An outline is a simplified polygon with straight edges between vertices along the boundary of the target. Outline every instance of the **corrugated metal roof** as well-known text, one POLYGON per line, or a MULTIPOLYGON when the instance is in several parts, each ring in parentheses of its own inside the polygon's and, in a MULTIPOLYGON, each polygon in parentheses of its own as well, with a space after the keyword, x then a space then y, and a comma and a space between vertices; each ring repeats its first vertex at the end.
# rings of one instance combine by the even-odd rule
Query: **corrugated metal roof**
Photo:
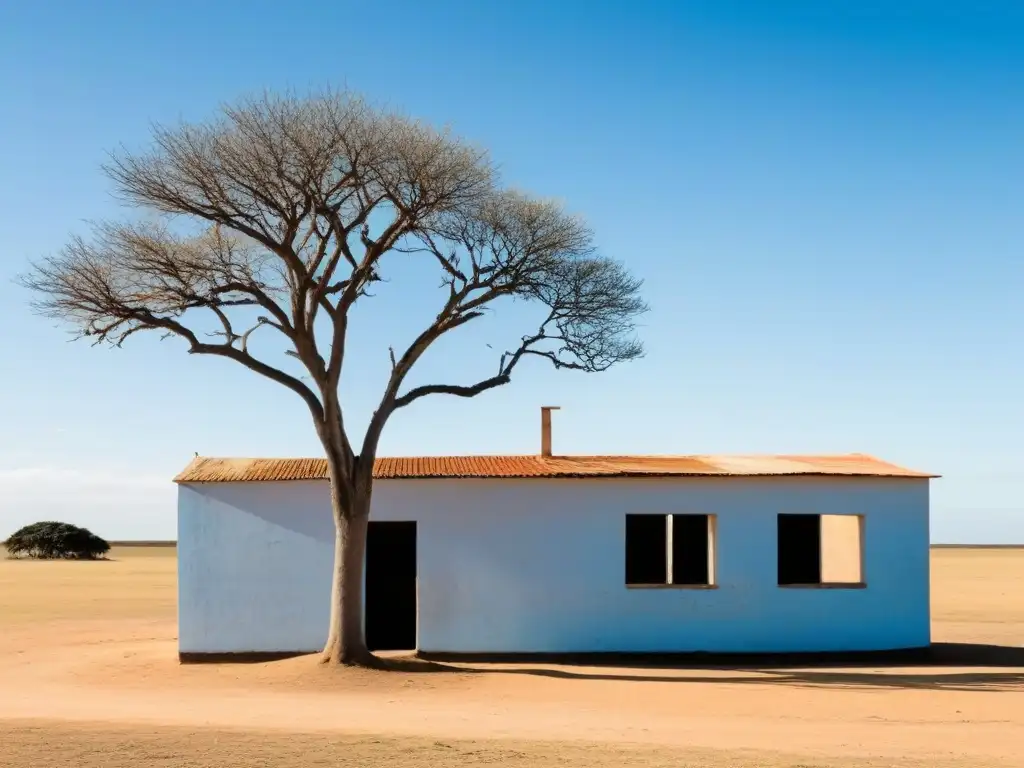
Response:
MULTIPOLYGON (((398 457, 377 459, 374 469, 375 479, 454 478, 570 478, 593 477, 822 475, 932 478, 937 476, 900 467, 864 454, 829 456, 538 456, 478 456, 398 457)), ((322 480, 328 477, 326 460, 313 458, 220 458, 196 457, 174 480, 179 483, 284 481, 297 480, 322 480)))

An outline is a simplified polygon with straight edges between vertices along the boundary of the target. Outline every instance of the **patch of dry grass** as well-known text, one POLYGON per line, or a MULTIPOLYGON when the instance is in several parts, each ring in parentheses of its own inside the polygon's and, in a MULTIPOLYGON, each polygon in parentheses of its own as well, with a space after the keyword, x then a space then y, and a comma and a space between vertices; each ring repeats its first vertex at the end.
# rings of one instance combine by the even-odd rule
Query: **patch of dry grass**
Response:
POLYGON ((0 559, 0 630, 8 627, 88 620, 161 619, 174 617, 176 610, 176 549, 169 547, 113 547, 105 561, 41 561, 25 559, 0 559))
MULTIPOLYGON (((93 725, 75 726, 36 725, 0 726, 8 768, 34 768, 39 765, 126 768, 324 768, 387 766, 391 768, 427 768, 495 765, 528 768, 619 768, 623 766, 644 766, 648 768, 881 768, 896 765, 889 760, 829 758, 825 761, 768 752, 671 749, 634 745, 369 737, 164 728, 119 729, 93 725)), ((901 760, 900 768, 945 768, 964 764, 958 762, 901 760)), ((972 763, 970 768, 985 768, 996 763, 972 763)))
POLYGON ((983 642, 1019 646, 1024 644, 1024 547, 1001 549, 937 549, 932 551, 932 616, 935 639, 947 642, 983 642))

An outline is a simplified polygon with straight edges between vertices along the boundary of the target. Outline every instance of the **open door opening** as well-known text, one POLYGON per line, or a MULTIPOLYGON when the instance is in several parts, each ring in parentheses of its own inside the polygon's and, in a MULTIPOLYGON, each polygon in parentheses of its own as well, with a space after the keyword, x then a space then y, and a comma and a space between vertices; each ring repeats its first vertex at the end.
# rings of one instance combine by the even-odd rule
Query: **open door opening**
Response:
POLYGON ((414 650, 416 646, 417 616, 417 522, 370 521, 366 548, 365 629, 367 645, 371 651, 392 650, 414 650))

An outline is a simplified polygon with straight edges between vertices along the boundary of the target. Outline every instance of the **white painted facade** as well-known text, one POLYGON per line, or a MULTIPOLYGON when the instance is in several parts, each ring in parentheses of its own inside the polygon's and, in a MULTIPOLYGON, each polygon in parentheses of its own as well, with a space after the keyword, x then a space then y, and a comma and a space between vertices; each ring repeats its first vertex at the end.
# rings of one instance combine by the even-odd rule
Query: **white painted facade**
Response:
MULTIPOLYGON (((927 479, 867 477, 687 477, 602 479, 463 479, 379 480, 375 486, 371 520, 417 520, 418 650, 426 652, 479 653, 636 652, 769 652, 882 650, 926 646, 930 641, 929 584, 929 492, 927 479), (626 513, 696 513, 716 515, 715 588, 637 588, 624 585, 624 522, 626 513), (776 517, 780 513, 863 515, 863 588, 790 588, 777 586, 776 517)), ((183 653, 282 652, 319 650, 327 633, 334 534, 326 481, 185 484, 179 485, 179 650, 183 653)))

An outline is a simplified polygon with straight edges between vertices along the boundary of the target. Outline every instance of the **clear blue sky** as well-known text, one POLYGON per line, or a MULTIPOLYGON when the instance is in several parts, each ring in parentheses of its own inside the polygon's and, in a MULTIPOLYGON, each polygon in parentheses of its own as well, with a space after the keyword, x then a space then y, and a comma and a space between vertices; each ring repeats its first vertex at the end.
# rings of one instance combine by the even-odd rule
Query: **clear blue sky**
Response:
MULTIPOLYGON (((0 321, 3 330, 0 414, 0 534, 41 517, 85 523, 107 538, 172 537, 175 529, 173 476, 197 451, 205 455, 316 455, 319 444, 296 396, 225 362, 188 357, 178 342, 138 338, 121 350, 90 348, 29 313, 25 292, 10 282, 30 258, 51 253, 89 220, 121 215, 98 168, 110 148, 145 143, 150 122, 204 118, 223 101, 258 90, 345 85, 488 146, 510 183, 563 201, 593 222, 601 248, 647 280, 646 359, 602 375, 577 375, 524 366, 513 385, 474 400, 428 399, 394 417, 383 440, 383 454, 532 453, 538 449, 538 405, 561 404, 555 423, 555 451, 567 453, 865 452, 946 476, 933 485, 933 538, 938 541, 1024 542, 1024 5, 1017 2, 759 2, 452 2, 278 2, 7 3, 0 7, 0 321)), ((362 326, 346 392, 350 412, 366 422, 388 345, 406 342, 415 295, 389 295, 362 326)), ((458 381, 492 365, 478 335, 428 362, 423 374, 458 381)))

